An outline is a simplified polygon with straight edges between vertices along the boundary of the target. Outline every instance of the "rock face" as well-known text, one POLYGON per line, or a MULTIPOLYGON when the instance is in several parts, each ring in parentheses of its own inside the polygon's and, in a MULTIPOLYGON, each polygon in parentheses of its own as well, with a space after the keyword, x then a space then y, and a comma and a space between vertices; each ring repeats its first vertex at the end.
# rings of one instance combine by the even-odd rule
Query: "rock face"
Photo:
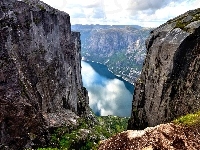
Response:
POLYGON ((66 124, 79 116, 85 115, 89 112, 88 103, 87 91, 82 85, 81 73, 80 40, 80 33, 71 32, 70 18, 68 14, 57 10, 37 0, 26 0, 22 1, 14 0, 1 0, 0 5, 0 89, 0 149, 4 147, 10 149, 18 149, 34 147, 37 144, 45 144, 47 137, 47 128, 54 125, 58 126, 66 124), (57 118, 62 116, 60 119, 65 118, 61 121, 57 118))
POLYGON ((129 121, 128 129, 142 129, 148 126, 154 126, 161 123, 169 121, 181 115, 188 113, 194 112, 200 109, 200 96, 199 92, 200 88, 200 17, 200 9, 189 11, 171 20, 152 31, 150 37, 146 40, 147 54, 142 71, 141 75, 136 84, 134 94, 134 98, 132 106, 132 113, 131 118, 129 121))
POLYGON ((71 29, 81 32, 82 50, 82 55, 85 60, 99 62, 107 66, 115 75, 119 75, 123 78, 131 83, 133 83, 140 74, 141 72, 143 62, 146 54, 145 41, 149 34, 152 29, 150 28, 144 28, 136 26, 115 25, 111 26, 105 25, 73 25, 71 29))
POLYGON ((169 124, 162 124, 155 127, 151 127, 147 128, 144 130, 129 130, 118 134, 100 143, 99 150, 111 150, 109 149, 116 150, 177 150, 181 149, 186 150, 190 150, 188 149, 195 150, 200 149, 200 140, 199 129, 195 128, 196 129, 192 128, 184 127, 171 123, 167 123, 169 124))

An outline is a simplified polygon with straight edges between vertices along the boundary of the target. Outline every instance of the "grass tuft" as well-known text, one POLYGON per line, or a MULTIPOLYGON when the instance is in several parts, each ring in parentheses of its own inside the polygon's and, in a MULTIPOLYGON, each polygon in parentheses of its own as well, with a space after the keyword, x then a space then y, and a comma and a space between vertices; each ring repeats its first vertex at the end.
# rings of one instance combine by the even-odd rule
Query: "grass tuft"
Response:
POLYGON ((197 112, 192 114, 188 114, 184 116, 182 116, 179 118, 173 121, 174 123, 190 126, 200 126, 200 111, 197 112))

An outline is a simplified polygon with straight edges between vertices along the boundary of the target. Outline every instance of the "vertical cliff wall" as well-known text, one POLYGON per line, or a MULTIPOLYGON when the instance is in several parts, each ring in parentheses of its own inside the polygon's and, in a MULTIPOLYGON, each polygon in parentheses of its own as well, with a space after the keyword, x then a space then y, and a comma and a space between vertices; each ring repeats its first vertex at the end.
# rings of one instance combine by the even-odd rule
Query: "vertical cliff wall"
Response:
POLYGON ((57 10, 37 0, 26 0, 22 1, 14 0, 1 0, 0 5, 0 89, 0 146, 9 146, 9 149, 19 149, 23 147, 30 147, 36 143, 45 143, 46 138, 44 133, 49 126, 54 126, 65 125, 68 119, 76 118, 77 113, 79 116, 87 114, 88 108, 88 101, 87 92, 82 85, 81 72, 80 41, 80 34, 78 33, 71 32, 70 17, 68 14, 57 10))
POLYGON ((188 113, 196 111, 200 109, 200 96, 199 92, 200 88, 200 22, 200 9, 190 11, 171 20, 152 31, 150 37, 146 40, 147 54, 141 75, 136 84, 134 94, 134 98, 132 108, 132 114, 129 123, 128 129, 142 129, 148 126, 154 126, 161 123, 170 121, 178 116, 188 113))

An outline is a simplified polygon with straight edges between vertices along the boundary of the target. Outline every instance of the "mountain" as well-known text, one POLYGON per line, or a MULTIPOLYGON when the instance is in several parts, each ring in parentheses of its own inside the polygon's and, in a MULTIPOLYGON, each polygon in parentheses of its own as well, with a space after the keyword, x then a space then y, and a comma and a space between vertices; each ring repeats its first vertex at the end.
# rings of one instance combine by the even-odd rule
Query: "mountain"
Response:
POLYGON ((81 32, 81 36, 82 56, 84 60, 99 62, 107 66, 114 74, 122 77, 131 83, 133 83, 140 74, 142 67, 143 61, 145 57, 146 53, 145 40, 149 34, 152 29, 150 28, 143 28, 139 26, 133 25, 128 26, 126 25, 112 25, 114 26, 106 25, 73 25, 72 30, 81 32))
POLYGON ((169 21, 152 31, 149 37, 146 41, 147 53, 140 78, 137 81, 135 87, 131 118, 129 121, 128 129, 143 129, 149 126, 153 126, 170 121, 182 115, 198 111, 200 108, 200 97, 199 93, 200 87, 200 49, 200 9, 196 9, 187 12, 169 21))
POLYGON ((0 3, 0 86, 0 149, 31 149, 39 146, 48 144, 49 137, 49 129, 61 126, 67 126, 76 124, 76 119, 83 116, 92 118, 88 104, 89 103, 86 89, 83 86, 81 76, 80 33, 75 32, 71 32, 70 17, 68 14, 57 10, 49 6, 38 0, 1 0, 0 3))

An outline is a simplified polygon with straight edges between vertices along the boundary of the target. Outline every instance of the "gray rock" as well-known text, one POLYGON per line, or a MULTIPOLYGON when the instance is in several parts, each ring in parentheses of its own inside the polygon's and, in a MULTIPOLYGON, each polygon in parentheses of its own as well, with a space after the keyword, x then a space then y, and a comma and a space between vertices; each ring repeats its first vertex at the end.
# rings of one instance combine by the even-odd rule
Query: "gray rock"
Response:
POLYGON ((191 22, 191 20, 194 18, 190 15, 188 15, 188 16, 184 18, 182 22, 184 23, 191 22))
POLYGON ((158 124, 163 123, 170 121, 179 116, 189 113, 194 112, 200 109, 200 104, 199 96, 200 85, 199 87, 200 80, 199 67, 200 63, 199 59, 200 51, 199 53, 200 45, 199 47, 200 39, 200 27, 195 25, 198 22, 190 22, 187 28, 194 28, 189 33, 179 28, 175 28, 174 23, 175 25, 177 20, 183 19, 189 15, 195 15, 199 13, 198 9, 195 11, 191 11, 165 23, 153 31, 148 39, 146 40, 147 54, 143 67, 141 75, 136 84, 134 94, 134 98, 132 108, 132 113, 131 118, 129 121, 128 129, 142 129, 148 126, 154 126, 158 124))
POLYGON ((0 3, 0 87, 0 144, 11 149, 24 149, 22 147, 33 148, 39 145, 45 145, 48 140, 48 128, 54 126, 54 119, 56 127, 67 124, 71 118, 77 118, 77 115, 81 116, 89 114, 87 91, 83 88, 81 76, 80 38, 80 33, 71 32, 70 17, 68 14, 57 10, 37 0, 26 0, 22 1, 12 0, 1 0, 0 3), (59 116, 66 119, 59 121, 59 116), (50 116, 50 120, 45 116, 50 116))
POLYGON ((200 24, 200 20, 192 22, 185 27, 189 32, 195 32, 193 31, 197 28, 199 28, 200 24))

